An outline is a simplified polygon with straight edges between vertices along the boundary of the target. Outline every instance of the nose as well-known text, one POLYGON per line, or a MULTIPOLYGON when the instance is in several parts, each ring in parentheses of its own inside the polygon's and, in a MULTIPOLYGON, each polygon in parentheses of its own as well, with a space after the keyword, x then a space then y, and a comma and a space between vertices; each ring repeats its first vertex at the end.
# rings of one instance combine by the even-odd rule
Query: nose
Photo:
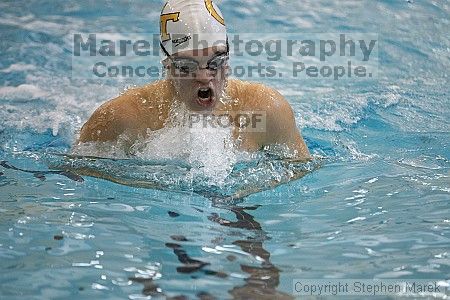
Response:
POLYGON ((212 71, 205 68, 204 68, 197 70, 195 73, 195 78, 197 82, 202 83, 208 83, 213 79, 215 75, 215 71, 212 71))

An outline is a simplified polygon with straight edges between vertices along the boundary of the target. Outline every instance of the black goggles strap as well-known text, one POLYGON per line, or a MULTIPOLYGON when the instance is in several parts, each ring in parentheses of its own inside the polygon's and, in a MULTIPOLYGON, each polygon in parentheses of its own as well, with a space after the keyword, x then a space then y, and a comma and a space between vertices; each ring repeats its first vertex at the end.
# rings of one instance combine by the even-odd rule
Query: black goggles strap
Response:
POLYGON ((164 53, 167 57, 172 57, 170 55, 163 45, 161 41, 160 43, 160 46, 164 53))

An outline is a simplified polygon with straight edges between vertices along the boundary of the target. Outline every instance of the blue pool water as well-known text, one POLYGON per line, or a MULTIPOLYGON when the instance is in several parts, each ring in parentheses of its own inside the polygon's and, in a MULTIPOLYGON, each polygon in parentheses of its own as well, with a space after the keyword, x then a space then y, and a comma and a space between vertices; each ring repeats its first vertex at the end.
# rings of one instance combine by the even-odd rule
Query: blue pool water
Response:
POLYGON ((377 79, 367 81, 326 81, 262 78, 257 80, 277 88, 290 102, 310 151, 321 159, 320 166, 300 166, 312 170, 301 179, 254 194, 234 203, 221 200, 242 184, 265 186, 265 182, 278 176, 280 181, 292 166, 280 165, 275 161, 233 163, 234 171, 219 168, 229 160, 209 165, 209 175, 228 175, 209 178, 193 176, 180 161, 154 160, 144 157, 128 161, 62 156, 69 152, 79 129, 96 107, 131 84, 144 84, 144 79, 99 81, 71 78, 71 39, 76 32, 127 33, 157 32, 161 2, 157 1, 1 1, 0 6, 0 161, 0 299, 144 299, 183 296, 193 299, 264 299, 287 299, 293 293, 293 279, 357 278, 432 279, 450 283, 450 186, 449 182, 450 80, 450 6, 448 1, 246 1, 224 0, 219 2, 231 32, 264 34, 277 33, 376 33, 379 39, 379 66, 377 79), (58 169, 62 164, 73 168, 90 167, 132 182, 158 182, 161 189, 123 185, 58 169))

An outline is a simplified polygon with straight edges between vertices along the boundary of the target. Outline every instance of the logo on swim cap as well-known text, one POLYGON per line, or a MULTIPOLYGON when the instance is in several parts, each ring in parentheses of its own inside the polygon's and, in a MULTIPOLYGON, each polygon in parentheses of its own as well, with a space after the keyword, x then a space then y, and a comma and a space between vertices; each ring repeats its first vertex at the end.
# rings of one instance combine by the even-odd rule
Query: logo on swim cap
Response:
POLYGON ((164 42, 171 39, 169 38, 171 38, 167 31, 167 24, 169 21, 169 20, 173 22, 178 22, 179 20, 179 12, 175 13, 163 14, 162 13, 160 17, 161 21, 160 27, 161 37, 161 41, 164 42))
POLYGON ((204 0, 206 7, 208 11, 218 22, 224 26, 225 26, 225 22, 222 16, 216 10, 213 5, 212 0, 204 0))
POLYGON ((207 48, 221 45, 226 46, 226 32, 225 21, 218 7, 210 0, 169 0, 163 7, 160 18, 160 43, 167 56, 178 52, 207 48))

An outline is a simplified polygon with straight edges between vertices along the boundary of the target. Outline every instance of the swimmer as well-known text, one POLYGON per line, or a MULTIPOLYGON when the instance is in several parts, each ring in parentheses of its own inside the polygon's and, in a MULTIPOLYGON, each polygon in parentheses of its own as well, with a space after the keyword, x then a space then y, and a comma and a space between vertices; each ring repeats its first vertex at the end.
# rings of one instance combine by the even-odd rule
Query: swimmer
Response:
POLYGON ((168 126, 173 126, 172 107, 177 104, 181 104, 192 113, 208 114, 212 116, 226 112, 230 116, 233 137, 236 145, 239 149, 252 152, 272 147, 286 149, 290 153, 289 157, 298 160, 310 160, 310 153, 296 125, 292 108, 284 97, 277 91, 263 84, 247 82, 227 77, 229 52, 229 47, 224 19, 218 7, 209 0, 168 0, 162 10, 160 20, 160 46, 166 58, 161 62, 167 71, 167 77, 144 86, 128 90, 124 94, 101 105, 83 126, 77 143, 118 141, 120 137, 128 154, 138 140, 144 138, 149 132, 153 132, 168 126), (235 117, 242 112, 264 112, 265 130, 244 130, 235 117), (196 41, 205 41, 208 43, 196 43, 196 41))

